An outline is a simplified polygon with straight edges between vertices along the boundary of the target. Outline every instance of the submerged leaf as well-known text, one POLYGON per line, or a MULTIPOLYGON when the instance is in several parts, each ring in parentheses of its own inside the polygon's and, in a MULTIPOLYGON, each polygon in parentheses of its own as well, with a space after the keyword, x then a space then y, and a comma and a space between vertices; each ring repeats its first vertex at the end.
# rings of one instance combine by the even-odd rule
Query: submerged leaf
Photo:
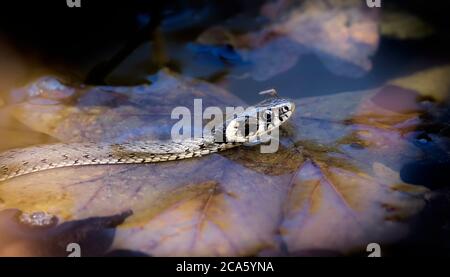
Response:
POLYGON ((382 13, 380 25, 381 33, 383 36, 390 37, 398 39, 422 39, 427 37, 433 34, 433 28, 425 22, 419 18, 413 15, 405 13, 389 11, 385 11, 382 13))
POLYGON ((446 65, 421 71, 410 76, 405 77, 394 80, 390 83, 408 89, 414 90, 418 92, 424 99, 430 98, 437 101, 442 102, 449 99, 450 93, 450 65, 446 65))
POLYGON ((270 22, 260 31, 234 35, 223 27, 214 27, 204 32, 198 39, 199 45, 209 45, 212 52, 221 45, 232 45, 240 57, 251 64, 250 75, 256 80, 266 80, 288 70, 296 64, 301 56, 310 53, 317 55, 327 68, 335 74, 351 77, 359 77, 369 71, 372 66, 369 58, 377 50, 379 37, 377 17, 373 10, 369 9, 360 1, 333 1, 333 5, 325 1, 305 1, 300 5, 283 4, 284 1, 278 1, 282 4, 273 7, 273 3, 263 7, 262 12, 270 17, 270 22))
POLYGON ((42 78, 29 86, 12 93, 19 103, 11 107, 13 115, 34 130, 51 136, 63 141, 77 142, 82 141, 96 141, 121 142, 134 139, 160 139, 169 137, 171 128, 177 120, 170 120, 172 110, 179 106, 187 107, 193 112, 194 98, 203 99, 203 106, 244 105, 241 100, 221 88, 202 82, 172 74, 163 70, 151 78, 155 82, 151 85, 144 85, 133 87, 86 87, 72 88, 53 78, 42 78))

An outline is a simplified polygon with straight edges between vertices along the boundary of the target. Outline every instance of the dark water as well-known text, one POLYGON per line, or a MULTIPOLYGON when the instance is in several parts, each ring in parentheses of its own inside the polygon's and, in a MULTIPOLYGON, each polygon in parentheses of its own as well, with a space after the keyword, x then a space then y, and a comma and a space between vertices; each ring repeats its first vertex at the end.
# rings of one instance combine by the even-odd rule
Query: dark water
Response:
MULTIPOLYGON (((193 53, 188 48, 187 43, 193 40, 207 27, 223 23, 228 19, 243 14, 245 19, 238 23, 243 31, 257 28, 259 24, 247 19, 256 16, 260 8, 266 1, 191 1, 155 1, 133 0, 124 5, 121 1, 85 1, 82 9, 67 9, 64 1, 33 1, 26 5, 26 9, 19 4, 9 3, 0 8, 0 39, 11 45, 26 58, 32 58, 43 63, 53 72, 94 84, 106 83, 123 84, 144 82, 142 78, 165 66, 188 75, 207 77, 207 73, 227 75, 226 71, 230 68, 221 63, 197 65, 200 61, 187 57, 193 53), (166 49, 167 60, 160 62, 147 58, 150 53, 142 51, 136 57, 134 51, 155 39, 155 29, 159 25, 162 29, 166 45, 177 44, 176 48, 166 49), (126 64, 131 64, 133 59, 141 60, 125 71, 120 69, 126 64), (172 57, 181 57, 182 60, 176 60, 172 57), (189 71, 204 71, 203 74, 189 71), (141 78, 130 78, 130 76, 141 76, 141 78), (124 74, 111 74, 118 71, 124 74)), ((295 68, 264 82, 252 82, 247 79, 240 81, 231 81, 230 90, 245 99, 252 100, 248 94, 269 87, 276 87, 288 96, 310 96, 365 89, 378 86, 389 79, 406 75, 432 65, 447 64, 450 59, 448 53, 450 38, 445 4, 417 0, 413 1, 391 0, 384 7, 416 14, 434 27, 436 31, 433 37, 423 40, 414 40, 402 41, 383 38, 377 51, 372 59, 373 69, 366 75, 361 78, 344 78, 331 73, 312 55, 304 55, 295 68)))

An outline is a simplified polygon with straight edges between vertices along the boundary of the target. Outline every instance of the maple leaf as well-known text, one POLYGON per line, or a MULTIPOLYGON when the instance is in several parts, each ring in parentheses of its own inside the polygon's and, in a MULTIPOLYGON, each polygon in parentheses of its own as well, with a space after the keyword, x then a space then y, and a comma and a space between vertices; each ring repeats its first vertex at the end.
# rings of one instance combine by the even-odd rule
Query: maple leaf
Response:
MULTIPOLYGON (((115 231, 109 250, 126 250, 158 256, 310 255, 318 250, 344 254, 364 250, 368 242, 389 243, 402 238, 409 232, 409 222, 425 205, 431 191, 423 186, 407 184, 400 179, 399 172, 404 164, 422 156, 422 150, 415 146, 413 136, 430 107, 419 102, 416 91, 388 84, 378 89, 295 100, 298 108, 288 127, 284 129, 280 150, 274 154, 260 154, 258 147, 243 147, 197 159, 142 165, 120 165, 72 167, 40 172, 12 179, 2 183, 0 187, 0 209, 18 209, 27 214, 42 211, 54 215, 61 224, 93 218, 108 218, 132 211, 124 221, 114 225, 115 231)), ((170 126, 168 112, 170 108, 183 103, 190 104, 193 97, 202 97, 204 102, 223 106, 243 104, 238 98, 213 85, 160 71, 152 85, 126 88, 101 87, 77 88, 58 85, 58 93, 41 87, 41 94, 37 95, 28 93, 37 83, 17 92, 23 100, 10 107, 9 111, 25 125, 62 141, 121 141, 125 138, 163 138, 168 129, 159 126, 170 126), (94 134, 87 132, 95 127, 101 131, 94 134), (149 112, 153 110, 152 116, 156 121, 149 120, 149 112)))

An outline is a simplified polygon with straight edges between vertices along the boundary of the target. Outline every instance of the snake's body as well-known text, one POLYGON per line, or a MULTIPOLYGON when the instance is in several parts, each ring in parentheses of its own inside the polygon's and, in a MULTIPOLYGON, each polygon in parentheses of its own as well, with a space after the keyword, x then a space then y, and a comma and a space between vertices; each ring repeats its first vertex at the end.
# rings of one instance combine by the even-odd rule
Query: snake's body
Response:
MULTIPOLYGON (((272 121, 269 128, 250 134, 245 134, 244 140, 238 141, 234 138, 226 137, 223 141, 218 141, 216 136, 211 135, 200 138, 187 139, 179 142, 169 141, 137 141, 117 144, 111 143, 64 143, 36 146, 26 148, 9 150, 0 154, 0 181, 4 181, 18 176, 50 169, 73 166, 86 165, 125 164, 150 163, 169 161, 198 157, 225 150, 241 145, 245 141, 249 141, 249 136, 256 137, 268 132, 279 126, 289 118, 293 111, 294 107, 292 103, 286 100, 278 98, 270 101, 265 101, 255 106, 255 116, 259 116, 261 112, 276 108, 281 109, 277 119, 272 121)), ((225 128, 231 126, 236 129, 240 123, 248 124, 249 112, 225 124, 225 128)))
POLYGON ((178 160, 196 157, 199 157, 238 146, 238 143, 214 143, 211 138, 203 138, 199 139, 188 139, 181 142, 163 141, 159 142, 151 141, 138 141, 134 142, 117 144, 99 143, 84 143, 56 144, 37 146, 21 149, 15 149, 0 154, 0 160, 2 163, 0 166, 0 181, 3 181, 26 174, 50 169, 81 165, 131 164, 144 163, 151 163, 178 160))

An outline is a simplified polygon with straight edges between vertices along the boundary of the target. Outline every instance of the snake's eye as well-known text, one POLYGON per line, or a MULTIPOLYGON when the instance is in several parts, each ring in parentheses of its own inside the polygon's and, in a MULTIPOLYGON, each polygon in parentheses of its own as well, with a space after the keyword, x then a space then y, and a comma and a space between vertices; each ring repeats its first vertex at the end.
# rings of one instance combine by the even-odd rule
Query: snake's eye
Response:
POLYGON ((272 118, 272 112, 270 110, 266 110, 268 111, 265 111, 265 114, 267 122, 271 122, 272 118))
POLYGON ((288 106, 284 106, 283 105, 282 110, 285 112, 289 111, 289 107, 288 106))

